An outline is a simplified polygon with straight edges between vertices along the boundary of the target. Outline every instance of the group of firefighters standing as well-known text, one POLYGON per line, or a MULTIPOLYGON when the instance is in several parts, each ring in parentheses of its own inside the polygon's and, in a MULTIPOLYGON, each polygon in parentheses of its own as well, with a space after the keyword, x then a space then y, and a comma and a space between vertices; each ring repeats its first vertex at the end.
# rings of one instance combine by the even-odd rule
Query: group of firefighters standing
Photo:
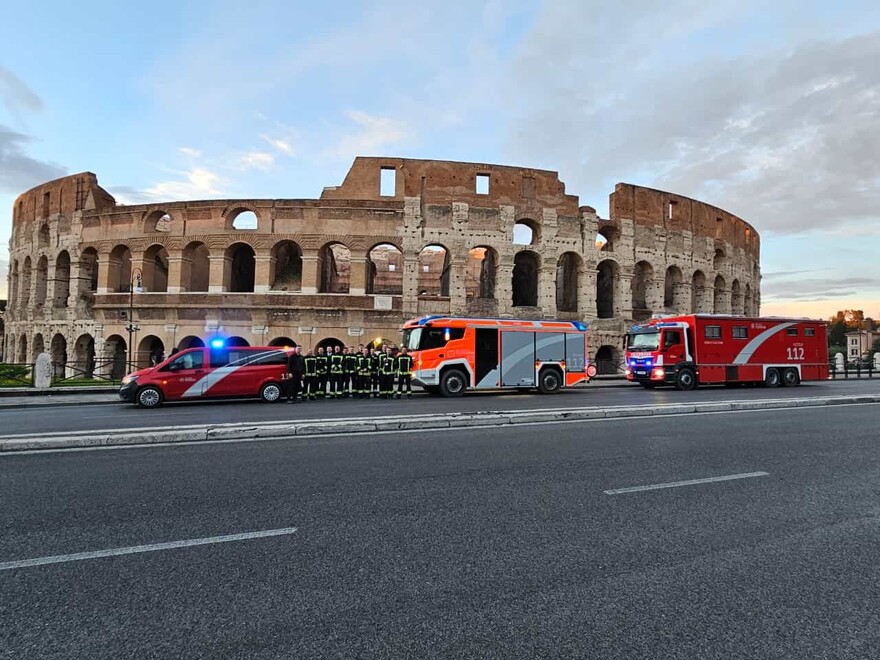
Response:
POLYGON ((361 345, 357 349, 337 346, 330 349, 318 348, 316 354, 309 350, 304 356, 299 345, 289 354, 285 384, 286 394, 288 403, 326 398, 394 398, 395 378, 397 383, 396 398, 400 398, 404 392, 410 399, 412 395, 411 383, 413 360, 406 347, 393 354, 390 348, 378 349, 361 345))

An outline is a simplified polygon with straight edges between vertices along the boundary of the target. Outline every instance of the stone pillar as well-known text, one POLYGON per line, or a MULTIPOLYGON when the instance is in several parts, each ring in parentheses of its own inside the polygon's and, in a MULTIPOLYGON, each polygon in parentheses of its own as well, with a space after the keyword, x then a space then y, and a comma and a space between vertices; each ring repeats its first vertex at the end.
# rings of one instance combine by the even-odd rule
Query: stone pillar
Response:
POLYGON ((110 267, 111 261, 108 255, 103 255, 99 254, 97 262, 98 272, 98 278, 97 295, 110 293, 109 281, 110 273, 110 267))
POLYGON ((168 263, 168 284, 167 289, 168 293, 180 293, 186 290, 182 281, 183 271, 183 265, 185 259, 181 253, 177 253, 173 255, 169 254, 168 263))
POLYGON ((717 291, 717 296, 715 294, 716 292, 713 288, 713 312, 720 314, 731 314, 731 292, 729 288, 724 288, 717 291), (717 297, 717 303, 715 303, 715 298, 717 297))
POLYGON ((366 294, 367 277, 367 270, 368 260, 366 255, 356 257, 352 255, 350 259, 349 284, 349 295, 355 295, 362 296, 366 294))
POLYGON ((538 289, 537 302, 542 314, 546 318, 555 318, 557 313, 556 300, 556 280, 557 268, 555 264, 550 265, 545 265, 540 268, 538 275, 538 289))
POLYGON ((89 282, 81 282, 83 275, 83 269, 80 262, 71 260, 70 273, 67 302, 67 306, 70 310, 75 308, 77 298, 81 287, 85 290, 88 290, 89 282))
POLYGON ((497 310, 499 315, 505 315, 510 316, 512 312, 512 273, 514 267, 512 257, 499 257, 499 261, 496 270, 496 275, 495 296, 497 303, 497 310))
POLYGON ((50 354, 44 352, 37 355, 36 362, 34 369, 34 385, 35 389, 46 389, 50 387, 52 378, 53 370, 50 354))
POLYGON ((654 277, 646 282, 646 304, 647 308, 650 313, 662 313, 665 309, 665 277, 655 274, 654 277))
POLYGON ((270 290, 271 284, 270 278, 272 267, 272 263, 274 259, 268 250, 260 250, 255 256, 255 266, 254 293, 266 293, 270 290))
POLYGON ((691 312, 692 288, 691 283, 681 282, 673 284, 673 306, 675 314, 687 314, 691 312))
POLYGON ((304 252, 302 256, 302 267, 301 290, 302 294, 317 294, 320 281, 320 275, 318 271, 318 254, 314 251, 309 251, 308 253, 304 252))
MULTIPOLYGON (((450 306, 450 312, 453 314, 464 314, 467 308, 466 293, 466 281, 467 259, 457 258, 450 262, 449 286, 450 306)), ((462 252, 458 249, 457 253, 462 252)))
POLYGON ((418 276, 419 258, 417 253, 414 254, 405 252, 403 266, 403 283, 402 311, 407 315, 412 317, 418 315, 418 276))
POLYGON ((614 318, 632 318, 633 313, 632 302, 632 280, 634 276, 632 273, 619 273, 615 282, 614 301, 614 318))
POLYGON ((228 269, 227 267, 230 261, 224 254, 216 255, 209 255, 209 284, 208 289, 209 293, 221 293, 228 290, 228 284, 226 276, 228 269))
POLYGON ((580 267, 579 272, 579 279, 580 285, 578 293, 578 310, 579 314, 582 319, 593 319, 597 317, 597 306, 596 302, 597 284, 597 271, 593 268, 580 267))

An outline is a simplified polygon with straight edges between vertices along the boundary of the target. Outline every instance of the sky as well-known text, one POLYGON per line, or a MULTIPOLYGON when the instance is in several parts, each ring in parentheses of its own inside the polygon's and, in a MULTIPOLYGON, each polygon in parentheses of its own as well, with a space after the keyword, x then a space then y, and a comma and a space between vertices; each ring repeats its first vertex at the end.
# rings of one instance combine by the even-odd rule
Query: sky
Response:
POLYGON ((749 221, 762 236, 762 313, 830 317, 837 309, 860 309, 880 319, 880 3, 867 1, 621 0, 611 3, 588 0, 445 0, 312 3, 289 0, 150 2, 15 0, 0 10, 6 30, 0 46, 0 294, 4 298, 13 199, 27 188, 68 173, 92 171, 120 203, 220 198, 318 198, 324 186, 339 185, 357 154, 497 163, 558 171, 569 192, 607 218, 609 195, 619 181, 668 190, 719 206, 749 221))

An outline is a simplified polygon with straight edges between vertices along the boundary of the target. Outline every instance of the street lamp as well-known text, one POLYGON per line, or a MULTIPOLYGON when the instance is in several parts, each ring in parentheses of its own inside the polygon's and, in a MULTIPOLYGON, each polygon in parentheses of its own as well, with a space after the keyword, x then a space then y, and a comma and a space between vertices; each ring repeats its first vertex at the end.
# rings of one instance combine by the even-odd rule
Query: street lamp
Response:
POLYGON ((129 288, 129 301, 128 322, 126 326, 128 333, 128 344, 129 370, 134 372, 134 364, 131 359, 133 352, 133 333, 139 331, 139 326, 134 323, 133 314, 133 297, 136 287, 138 292, 142 292, 142 271, 139 267, 132 270, 132 277, 129 288))

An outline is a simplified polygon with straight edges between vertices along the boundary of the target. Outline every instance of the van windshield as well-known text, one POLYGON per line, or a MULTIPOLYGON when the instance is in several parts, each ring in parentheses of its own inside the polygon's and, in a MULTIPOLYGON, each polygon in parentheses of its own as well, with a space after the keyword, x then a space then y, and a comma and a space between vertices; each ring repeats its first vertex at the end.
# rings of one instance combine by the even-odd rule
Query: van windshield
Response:
POLYGON ((653 331, 651 332, 646 332, 630 333, 628 336, 627 348, 631 351, 653 351, 658 349, 659 345, 660 335, 659 331, 653 331))

